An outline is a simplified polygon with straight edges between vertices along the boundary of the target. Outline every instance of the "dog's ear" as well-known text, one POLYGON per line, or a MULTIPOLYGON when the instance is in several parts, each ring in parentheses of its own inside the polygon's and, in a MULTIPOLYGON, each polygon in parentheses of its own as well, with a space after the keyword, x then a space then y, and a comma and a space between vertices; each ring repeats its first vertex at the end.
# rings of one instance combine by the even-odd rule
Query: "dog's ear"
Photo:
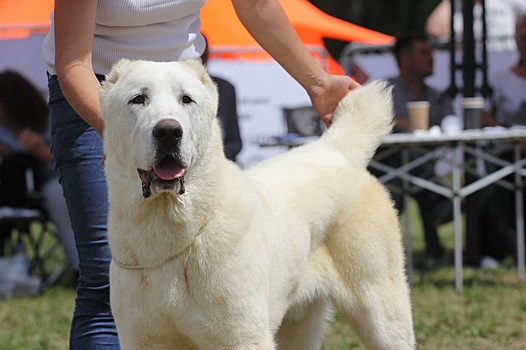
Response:
POLYGON ((212 99, 212 107, 215 112, 217 110, 218 98, 217 86, 216 85, 208 73, 205 66, 198 61, 194 60, 189 60, 185 62, 190 68, 194 70, 196 74, 199 78, 201 82, 209 92, 212 99))
POLYGON ((207 84, 207 80, 210 79, 206 70, 205 66, 198 61, 196 60, 188 60, 184 62, 184 63, 188 65, 195 72, 198 77, 200 77, 201 82, 206 85, 207 84))
POLYGON ((130 63, 130 59, 122 59, 113 65, 113 66, 110 72, 106 75, 105 80, 102 85, 103 90, 108 90, 112 85, 116 83, 119 78, 121 74, 124 70, 126 66, 130 63))
POLYGON ((111 89, 115 84, 123 73, 131 61, 127 59, 121 59, 115 64, 113 66, 110 72, 106 76, 99 94, 99 99, 101 104, 101 108, 103 113, 103 117, 106 118, 106 113, 104 113, 106 109, 107 100, 107 96, 109 95, 111 89))

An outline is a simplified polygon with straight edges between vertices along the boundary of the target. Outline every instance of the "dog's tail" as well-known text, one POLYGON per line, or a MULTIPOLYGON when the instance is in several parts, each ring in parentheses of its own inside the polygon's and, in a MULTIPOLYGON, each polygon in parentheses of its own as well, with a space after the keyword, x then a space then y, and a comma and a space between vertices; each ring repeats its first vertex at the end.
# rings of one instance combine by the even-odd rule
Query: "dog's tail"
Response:
POLYGON ((334 134, 330 136, 335 142, 339 143, 338 147, 352 160, 357 162, 363 166, 367 166, 374 154, 376 150, 380 145, 385 137, 392 131, 393 125, 393 114, 392 89, 386 81, 375 81, 375 82, 351 91, 339 104, 334 114, 333 125, 327 130, 326 134, 334 134))

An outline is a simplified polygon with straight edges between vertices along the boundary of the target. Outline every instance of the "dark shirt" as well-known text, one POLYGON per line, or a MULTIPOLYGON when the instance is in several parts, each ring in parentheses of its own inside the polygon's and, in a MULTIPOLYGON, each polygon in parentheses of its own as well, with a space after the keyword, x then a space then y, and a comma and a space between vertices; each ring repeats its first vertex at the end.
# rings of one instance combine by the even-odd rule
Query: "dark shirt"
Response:
POLYGON ((219 119, 223 135, 224 153, 227 158, 234 161, 241 150, 242 146, 238 122, 236 94, 234 86, 229 82, 221 78, 212 76, 213 81, 216 83, 219 94, 219 103, 217 116, 219 119))

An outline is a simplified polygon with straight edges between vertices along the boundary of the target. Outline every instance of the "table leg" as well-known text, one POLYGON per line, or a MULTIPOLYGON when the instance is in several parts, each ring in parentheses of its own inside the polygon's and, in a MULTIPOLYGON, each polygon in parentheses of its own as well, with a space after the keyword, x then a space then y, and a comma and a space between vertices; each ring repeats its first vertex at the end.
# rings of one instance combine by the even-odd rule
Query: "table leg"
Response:
MULTIPOLYGON (((461 190, 461 167, 462 165, 457 162, 453 162, 452 173, 453 204, 454 237, 454 254, 455 276, 455 287, 457 292, 461 292, 463 287, 463 282, 462 269, 463 265, 462 258, 462 221, 460 188, 461 190)), ((458 147, 462 147, 458 145, 455 147, 458 151, 458 147)))
MULTIPOLYGON (((405 213, 405 220, 406 260, 406 266, 408 281, 410 283, 412 283, 413 271, 413 263, 411 227, 410 223, 409 206, 409 184, 408 180, 404 179, 402 188, 403 192, 403 202, 405 213)), ((409 160, 409 155, 407 149, 402 149, 402 165, 406 165, 409 160)))
MULTIPOLYGON (((519 171, 521 169, 515 169, 515 185, 516 221, 517 243, 517 255, 518 273, 518 277, 519 281, 524 281, 525 269, 525 245, 524 228, 523 205, 524 205, 523 198, 523 180, 522 176, 519 171)), ((521 143, 517 142, 515 145, 515 164, 521 160, 521 143)))

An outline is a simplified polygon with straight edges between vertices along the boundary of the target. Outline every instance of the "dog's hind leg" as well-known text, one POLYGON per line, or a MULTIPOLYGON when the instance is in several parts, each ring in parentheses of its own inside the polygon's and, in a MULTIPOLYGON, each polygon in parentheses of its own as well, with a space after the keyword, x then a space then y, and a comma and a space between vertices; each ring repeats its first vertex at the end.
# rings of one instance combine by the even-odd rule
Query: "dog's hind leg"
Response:
MULTIPOLYGON (((343 263, 335 274, 337 276, 331 283, 329 294, 331 301, 347 322, 358 334, 360 339, 367 349, 384 350, 412 350, 415 346, 409 293, 404 273, 393 266, 382 269, 368 266, 366 260, 362 260, 361 266, 351 266, 351 262, 343 263)), ((375 260, 382 253, 373 249, 370 253, 369 261, 375 260)))
POLYGON ((311 303, 297 307, 288 311, 280 327, 277 337, 278 349, 289 350, 316 350, 320 349, 326 324, 327 317, 329 313, 329 304, 327 300, 318 299, 311 303))
POLYGON ((327 234, 324 244, 328 255, 325 273, 330 301, 339 311, 352 328, 356 330, 361 340, 368 349, 397 350, 412 350, 415 346, 409 290, 405 273, 403 250, 396 214, 383 190, 377 186, 364 187, 368 200, 374 200, 375 206, 363 202, 358 205, 342 207, 337 220, 327 234))
POLYGON ((392 295, 388 292, 384 291, 380 291, 378 286, 363 286, 349 295, 344 294, 334 299, 334 303, 339 311, 347 322, 357 333, 360 339, 367 349, 384 350, 413 350, 415 347, 415 341, 414 337, 409 303, 404 300, 400 300, 401 291, 396 291, 397 286, 392 286, 392 295))

